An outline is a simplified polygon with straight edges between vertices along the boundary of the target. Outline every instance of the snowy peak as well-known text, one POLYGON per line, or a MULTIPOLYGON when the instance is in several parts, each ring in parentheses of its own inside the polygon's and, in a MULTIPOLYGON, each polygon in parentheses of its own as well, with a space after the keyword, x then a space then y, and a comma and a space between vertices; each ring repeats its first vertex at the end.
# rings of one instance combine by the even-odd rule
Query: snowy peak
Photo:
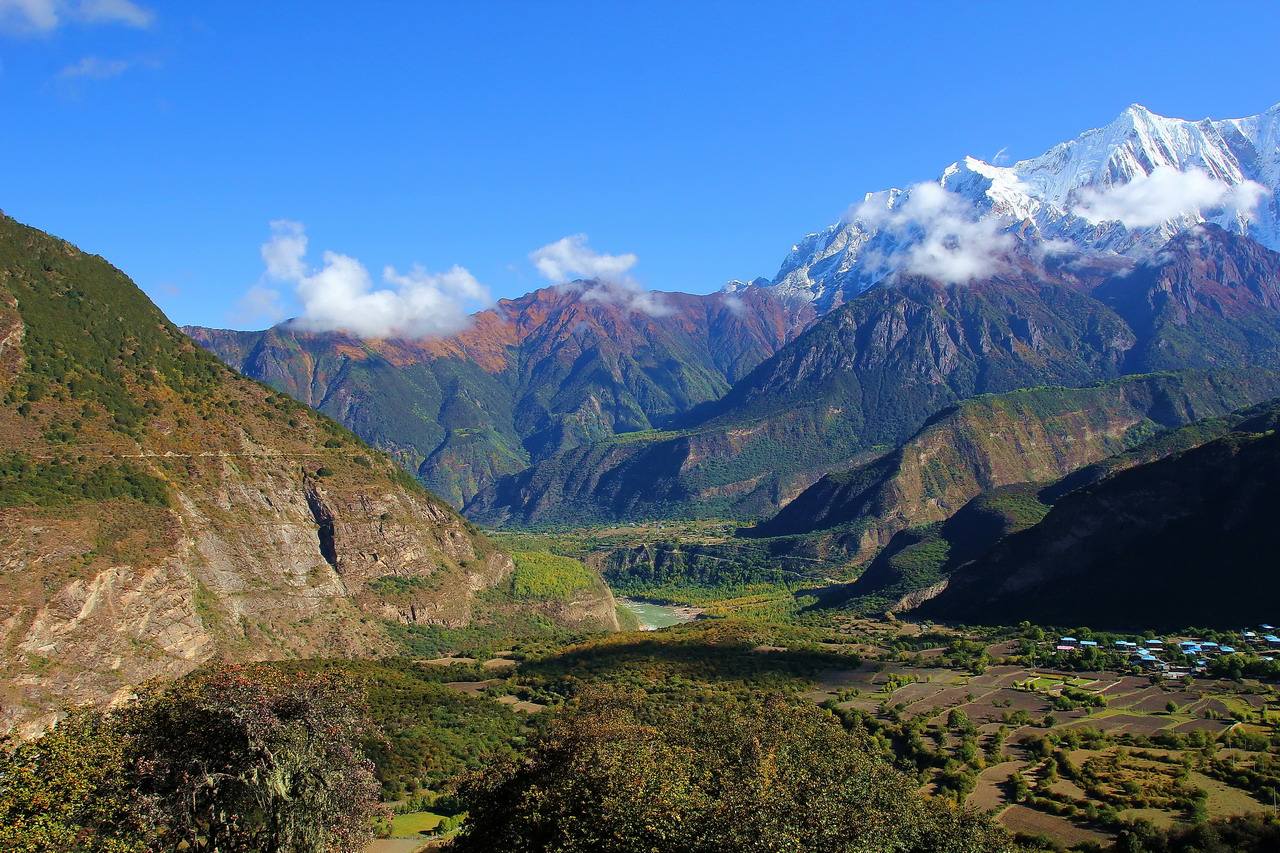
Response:
POLYGON ((1280 250, 1280 103, 1259 115, 1237 119, 1191 121, 1161 116, 1135 103, 1104 127, 1089 130, 1034 157, 1003 167, 969 156, 947 166, 936 181, 867 194, 839 221, 796 242, 768 287, 782 294, 809 299, 822 311, 837 305, 889 275, 903 271, 963 279, 983 271, 1009 246, 1009 237, 1038 242, 1052 251, 1111 252, 1142 257, 1185 228, 1207 221, 1280 250))
POLYGON ((1235 184, 1246 179, 1237 154, 1223 138, 1218 123, 1207 119, 1200 122, 1164 118, 1135 103, 1106 127, 1085 132, 1074 140, 1057 145, 1041 156, 1016 163, 1011 169, 1045 200, 1064 206, 1074 190, 1088 186, 1107 186, 1129 182, 1138 176, 1147 176, 1161 166, 1183 170, 1198 167, 1217 180, 1235 184))

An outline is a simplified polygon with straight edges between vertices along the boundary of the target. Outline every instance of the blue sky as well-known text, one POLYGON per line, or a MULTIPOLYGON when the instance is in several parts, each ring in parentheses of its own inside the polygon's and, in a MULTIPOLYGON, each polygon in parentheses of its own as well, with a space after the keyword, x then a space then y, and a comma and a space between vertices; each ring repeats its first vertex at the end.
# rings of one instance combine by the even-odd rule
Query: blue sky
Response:
POLYGON ((525 3, 149 2, 145 0, 0 0, 0 210, 108 258, 132 276, 179 324, 262 326, 239 302, 265 275, 260 249, 277 219, 305 225, 311 265, 328 249, 359 259, 378 281, 384 265, 442 273, 460 264, 494 296, 516 296, 544 283, 529 253, 570 235, 585 234, 598 252, 636 256, 629 272, 647 288, 708 292, 732 278, 772 276, 792 241, 831 222, 865 191, 927 179, 962 155, 1023 157, 1110 120, 1132 101, 1167 115, 1195 118, 1251 115, 1280 100, 1280 8, 1273 3, 1074 3, 525 3))

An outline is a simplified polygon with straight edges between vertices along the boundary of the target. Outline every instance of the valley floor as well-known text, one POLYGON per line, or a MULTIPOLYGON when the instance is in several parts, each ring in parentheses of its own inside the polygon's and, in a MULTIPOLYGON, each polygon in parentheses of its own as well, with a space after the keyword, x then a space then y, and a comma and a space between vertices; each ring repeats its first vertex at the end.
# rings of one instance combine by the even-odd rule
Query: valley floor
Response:
POLYGON ((456 671, 437 676, 450 691, 525 714, 542 713, 564 701, 559 693, 566 678, 578 685, 620 685, 656 692, 696 691, 727 696, 780 692, 831 710, 850 727, 865 729, 898 766, 917 776, 923 792, 994 813, 1000 823, 1027 842, 1063 848, 1110 843, 1135 820, 1166 828, 1222 817, 1270 812, 1272 791, 1280 787, 1280 695, 1270 682, 1201 676, 1170 679, 1138 672, 1116 656, 1044 655, 1051 643, 1038 628, 961 630, 944 626, 804 610, 807 600, 779 586, 719 599, 707 592, 697 607, 703 618, 657 630, 600 636, 530 654, 520 648, 480 663, 475 655, 431 660, 428 669, 456 671), (1104 660, 1108 666, 1088 668, 1088 660, 1104 660))

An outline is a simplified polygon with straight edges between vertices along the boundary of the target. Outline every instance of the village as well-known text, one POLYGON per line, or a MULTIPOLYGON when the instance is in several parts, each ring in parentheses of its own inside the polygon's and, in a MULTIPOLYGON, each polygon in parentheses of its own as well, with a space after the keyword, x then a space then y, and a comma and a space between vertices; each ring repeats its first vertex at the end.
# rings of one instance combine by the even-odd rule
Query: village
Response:
POLYGON ((1243 629, 1232 634, 1214 633, 1215 639, 1203 639, 1199 637, 1172 636, 1132 639, 1117 638, 1109 639, 1079 638, 1065 635, 1045 642, 1053 655, 1075 655, 1088 656, 1107 654, 1113 658, 1119 656, 1130 666, 1160 676, 1173 679, 1208 674, 1213 660, 1224 656, 1238 654, 1255 656, 1266 662, 1272 662, 1280 651, 1280 637, 1275 632, 1279 629, 1269 624, 1261 624, 1255 629, 1243 629))

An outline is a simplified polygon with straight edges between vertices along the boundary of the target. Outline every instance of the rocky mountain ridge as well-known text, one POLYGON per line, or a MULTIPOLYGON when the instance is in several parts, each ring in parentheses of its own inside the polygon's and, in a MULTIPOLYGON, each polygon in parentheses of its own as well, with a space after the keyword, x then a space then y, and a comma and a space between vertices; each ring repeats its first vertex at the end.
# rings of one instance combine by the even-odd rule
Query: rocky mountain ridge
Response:
POLYGON ((545 288, 478 313, 469 328, 451 337, 416 341, 362 339, 338 333, 310 334, 283 324, 258 333, 188 327, 185 332, 237 370, 277 388, 339 420, 413 471, 426 485, 459 506, 498 477, 522 470, 535 460, 620 433, 659 428, 695 405, 720 397, 739 378, 805 328, 814 319, 811 306, 778 299, 763 291, 740 295, 653 294, 641 312, 614 285, 582 282, 545 288))
POLYGON ((1159 253, 1140 263, 1117 257, 1011 255, 1003 272, 966 285, 948 285, 918 276, 876 286, 831 312, 744 377, 723 398, 693 409, 673 431, 619 437, 554 455, 479 492, 466 506, 467 515, 486 524, 551 524, 575 518, 601 521, 670 515, 756 518, 770 515, 825 473, 850 468, 906 440, 935 414, 971 396, 1042 385, 1084 386, 1125 375, 1161 370, 1280 369, 1280 256, 1247 238, 1206 226, 1174 236, 1159 253))

